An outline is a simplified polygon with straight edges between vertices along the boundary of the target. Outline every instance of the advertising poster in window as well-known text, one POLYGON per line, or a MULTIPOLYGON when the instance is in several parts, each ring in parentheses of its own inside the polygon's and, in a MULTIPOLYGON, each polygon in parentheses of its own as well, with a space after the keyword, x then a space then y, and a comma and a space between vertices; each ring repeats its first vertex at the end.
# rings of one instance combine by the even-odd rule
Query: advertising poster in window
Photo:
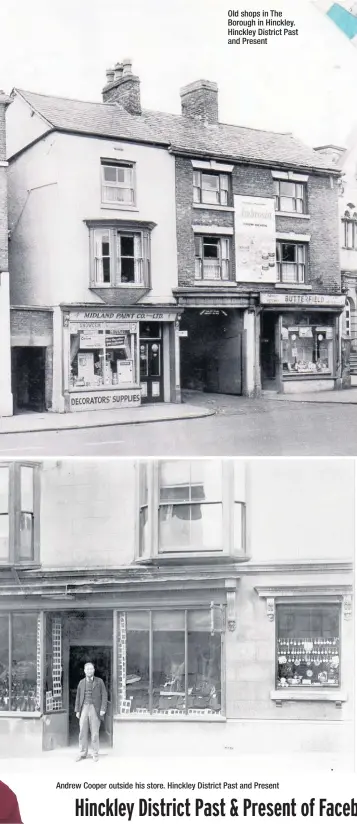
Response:
POLYGON ((236 281, 241 282, 275 283, 276 279, 276 250, 275 203, 273 198, 249 197, 235 194, 234 199, 235 231, 236 270, 236 281))

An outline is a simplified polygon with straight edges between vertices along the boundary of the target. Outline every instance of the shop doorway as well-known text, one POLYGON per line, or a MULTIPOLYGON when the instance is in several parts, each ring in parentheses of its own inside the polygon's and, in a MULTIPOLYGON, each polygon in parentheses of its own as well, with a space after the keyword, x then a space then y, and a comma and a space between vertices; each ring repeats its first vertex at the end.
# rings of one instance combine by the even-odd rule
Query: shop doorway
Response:
POLYGON ((242 339, 241 314, 234 310, 187 310, 183 313, 181 323, 181 330, 187 330, 187 337, 181 337, 181 384, 183 389, 191 389, 207 392, 238 395, 242 394, 242 339))
POLYGON ((147 323, 140 323, 140 380, 142 391, 142 403, 150 403, 163 401, 163 370, 162 347, 162 324, 155 322, 149 322, 147 323))
POLYGON ((277 315, 272 312, 263 312, 261 316, 260 358, 261 362, 261 382, 263 390, 277 390, 278 386, 278 366, 277 343, 276 337, 277 333, 277 315))
POLYGON ((14 414, 18 414, 28 412, 42 412, 46 410, 45 401, 45 382, 46 360, 46 347, 29 346, 27 347, 12 347, 12 387, 14 407, 14 414))
POLYGON ((100 726, 100 743, 104 746, 112 746, 113 734, 113 707, 112 684, 112 646, 89 646, 70 646, 69 651, 69 671, 68 675, 69 695, 69 742, 74 743, 78 738, 78 720, 74 712, 75 705, 76 693, 79 681, 84 677, 84 666, 86 662, 92 662, 95 668, 95 675, 103 680, 107 690, 108 698, 108 705, 106 714, 100 726))

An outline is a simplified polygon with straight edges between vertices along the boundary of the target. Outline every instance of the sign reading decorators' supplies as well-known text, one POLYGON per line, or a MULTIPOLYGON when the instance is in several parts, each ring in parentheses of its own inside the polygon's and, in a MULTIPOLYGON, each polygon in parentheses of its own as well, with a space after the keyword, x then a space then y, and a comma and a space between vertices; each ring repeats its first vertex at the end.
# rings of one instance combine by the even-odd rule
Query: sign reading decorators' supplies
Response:
POLYGON ((141 398, 140 390, 134 390, 129 389, 125 390, 101 391, 79 392, 71 393, 69 399, 69 404, 71 413, 72 412, 98 410, 140 406, 141 398))
POLYGON ((236 278, 237 282, 251 282, 272 283, 276 282, 276 244, 275 221, 275 203, 274 198, 266 198, 234 195, 235 221, 236 278))

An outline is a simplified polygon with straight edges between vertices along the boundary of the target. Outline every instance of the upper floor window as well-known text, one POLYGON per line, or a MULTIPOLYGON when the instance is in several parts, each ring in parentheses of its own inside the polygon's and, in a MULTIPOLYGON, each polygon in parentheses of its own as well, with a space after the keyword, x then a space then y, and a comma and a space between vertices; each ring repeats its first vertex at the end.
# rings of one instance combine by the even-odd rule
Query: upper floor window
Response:
POLYGON ((243 555, 245 551, 245 498, 244 461, 239 467, 228 461, 195 459, 197 460, 175 460, 155 462, 141 462, 139 466, 139 494, 140 528, 139 557, 143 559, 154 556, 181 556, 187 553, 202 556, 209 554, 243 555))
POLYGON ((195 278, 198 280, 230 280, 230 275, 231 242, 229 237, 209 236, 203 236, 195 234, 195 278))
POLYGON ((275 194, 275 206, 277 211, 286 212, 294 212, 304 214, 307 212, 306 184, 299 182, 285 180, 274 180, 275 194))
POLYGON ((302 687, 338 687, 340 683, 340 608, 335 604, 301 605, 296 604, 286 605, 277 605, 277 688, 302 687))
POLYGON ((306 244, 287 242, 277 242, 276 247, 277 273, 279 282, 284 283, 295 283, 297 284, 305 282, 306 262, 306 244))
POLYGON ((346 210, 344 214, 343 220, 344 238, 344 248, 352 250, 357 250, 357 212, 353 212, 346 210))
POLYGON ((114 227, 94 228, 93 237, 93 269, 92 282, 96 287, 105 285, 115 287, 128 284, 135 285, 149 285, 150 279, 150 235, 148 231, 118 230, 114 227))
POLYGON ((220 173, 199 171, 193 171, 193 202, 212 205, 221 205, 225 206, 229 205, 229 193, 230 189, 229 180, 229 175, 220 173))
POLYGON ((102 160, 101 163, 102 187, 101 191, 102 203, 120 206, 126 205, 133 206, 135 205, 134 165, 129 163, 119 163, 114 161, 102 160))
POLYGON ((12 563, 19 563, 36 560, 39 547, 38 498, 38 467, 31 465, 20 464, 16 462, 8 465, 0 464, 0 562, 12 563))

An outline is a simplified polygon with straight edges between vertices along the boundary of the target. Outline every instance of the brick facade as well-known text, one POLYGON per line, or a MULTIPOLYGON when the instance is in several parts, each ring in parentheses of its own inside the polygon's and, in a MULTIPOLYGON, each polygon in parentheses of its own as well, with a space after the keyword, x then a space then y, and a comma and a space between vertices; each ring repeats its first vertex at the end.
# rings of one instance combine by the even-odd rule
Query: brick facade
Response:
MULTIPOLYGON (((340 275, 339 250, 338 191, 335 180, 331 188, 331 178, 326 175, 309 175, 307 187, 309 220, 305 217, 276 216, 276 232, 310 235, 307 277, 306 284, 311 285, 314 292, 339 292, 341 284, 340 275)), ((178 264, 178 287, 200 286, 195 279, 195 261, 193 224, 212 226, 234 227, 234 211, 196 208, 192 201, 192 164, 189 158, 176 157, 176 201, 178 264)), ((274 197, 274 183, 270 169, 243 164, 235 167, 232 174, 232 195, 274 197)), ((238 291, 257 292, 258 287, 256 283, 238 283, 236 287, 238 291)), ((235 286, 235 252, 233 235, 232 244, 232 282, 235 286)))

